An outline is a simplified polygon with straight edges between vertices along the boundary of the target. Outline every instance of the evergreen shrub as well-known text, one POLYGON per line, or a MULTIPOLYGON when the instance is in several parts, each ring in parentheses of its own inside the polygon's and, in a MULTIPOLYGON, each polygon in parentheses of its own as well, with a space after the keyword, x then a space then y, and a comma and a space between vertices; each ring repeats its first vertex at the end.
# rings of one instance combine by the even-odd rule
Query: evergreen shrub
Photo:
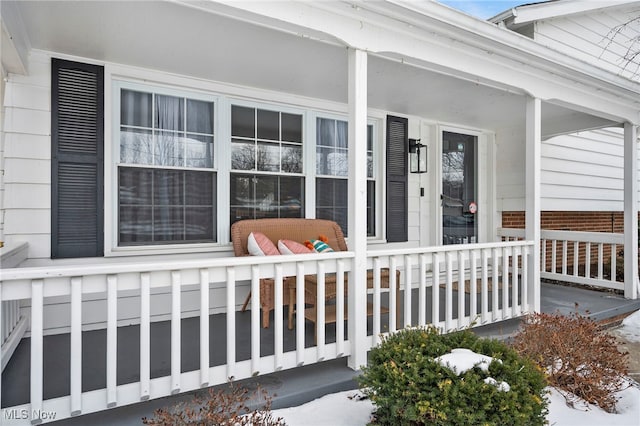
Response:
POLYGON ((544 425, 547 412, 547 401, 544 396, 547 383, 543 372, 531 361, 522 357, 503 342, 481 338, 467 330, 442 335, 434 327, 405 329, 384 338, 380 345, 371 350, 369 366, 365 367, 359 381, 360 389, 376 404, 372 425, 544 425), (487 373, 476 366, 459 376, 449 368, 438 363, 435 359, 457 348, 465 348, 500 360, 491 362, 487 373), (508 383, 510 390, 504 391, 485 381, 488 377, 508 383))

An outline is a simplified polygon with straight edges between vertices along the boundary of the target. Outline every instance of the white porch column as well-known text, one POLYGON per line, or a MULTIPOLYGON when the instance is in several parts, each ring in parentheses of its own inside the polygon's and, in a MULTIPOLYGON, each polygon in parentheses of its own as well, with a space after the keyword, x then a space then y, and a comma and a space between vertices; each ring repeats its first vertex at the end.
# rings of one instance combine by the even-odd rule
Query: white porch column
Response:
POLYGON ((348 334, 351 345, 351 354, 348 361, 349 367, 356 370, 366 364, 366 355, 367 351, 366 342, 367 323, 366 308, 366 267, 367 235, 366 231, 367 171, 366 151, 367 147, 367 55, 366 51, 348 48, 348 59, 349 148, 348 215, 348 247, 355 255, 348 282, 348 334))
POLYGON ((541 157, 541 99, 528 97, 526 104, 526 146, 525 155, 526 165, 525 196, 526 200, 525 225, 525 234, 526 240, 534 242, 533 249, 529 256, 528 269, 528 291, 527 295, 529 306, 536 312, 540 312, 540 215, 541 157))
POLYGON ((636 128, 632 123, 624 123, 624 294, 625 298, 632 299, 638 298, 638 204, 637 188, 638 172, 637 133, 636 128))

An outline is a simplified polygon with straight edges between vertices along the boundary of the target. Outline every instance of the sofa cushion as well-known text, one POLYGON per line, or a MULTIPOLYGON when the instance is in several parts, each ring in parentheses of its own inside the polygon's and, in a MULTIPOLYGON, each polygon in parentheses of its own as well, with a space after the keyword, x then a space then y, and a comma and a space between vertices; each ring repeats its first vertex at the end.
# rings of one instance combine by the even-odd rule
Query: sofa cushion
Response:
POLYGON ((251 232, 248 237, 247 243, 247 247, 250 254, 255 256, 276 255, 281 255, 277 248, 269 238, 261 232, 251 232))
POLYGON ((305 254, 312 253, 314 252, 305 246, 305 245, 292 240, 282 239, 278 241, 278 249, 280 253, 284 255, 291 254, 305 254))

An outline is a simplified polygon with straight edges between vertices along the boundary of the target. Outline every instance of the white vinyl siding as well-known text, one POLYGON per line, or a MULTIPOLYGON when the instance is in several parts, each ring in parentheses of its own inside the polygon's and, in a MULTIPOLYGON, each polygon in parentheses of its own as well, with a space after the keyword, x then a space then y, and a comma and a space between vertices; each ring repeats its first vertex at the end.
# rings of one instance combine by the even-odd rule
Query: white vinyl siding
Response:
POLYGON ((536 22, 533 38, 543 45, 599 66, 609 71, 628 77, 633 77, 637 72, 637 65, 632 65, 623 71, 624 62, 623 58, 630 46, 630 39, 640 36, 640 26, 636 24, 625 26, 622 32, 614 36, 614 29, 637 16, 637 8, 624 7, 613 7, 588 13, 576 14, 543 20, 536 22))
POLYGON ((13 76, 5 86, 4 99, 4 203, 4 241, 8 243, 27 241, 29 245, 29 256, 33 258, 48 258, 51 253, 50 239, 51 227, 51 173, 50 169, 51 151, 51 114, 50 110, 51 70, 50 58, 32 54, 29 66, 30 76, 13 76))

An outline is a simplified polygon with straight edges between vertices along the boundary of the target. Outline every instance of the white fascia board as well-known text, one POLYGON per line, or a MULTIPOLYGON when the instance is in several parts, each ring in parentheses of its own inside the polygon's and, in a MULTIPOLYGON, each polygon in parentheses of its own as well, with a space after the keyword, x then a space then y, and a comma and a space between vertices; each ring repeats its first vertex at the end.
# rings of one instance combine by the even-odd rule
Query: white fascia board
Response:
POLYGON ((31 47, 29 39, 19 11, 17 5, 13 2, 6 2, 0 1, 0 33, 1 41, 0 52, 2 64, 5 71, 25 75, 27 74, 28 53, 31 47))
MULTIPOLYGON (((599 9, 619 6, 636 3, 640 5, 640 2, 632 0, 560 0, 526 5, 520 6, 513 9, 513 23, 517 25, 550 18, 588 12, 599 9)), ((493 17, 490 21, 496 22, 493 17)))
POLYGON ((634 123, 640 121, 640 84, 614 74, 593 65, 552 50, 526 37, 442 5, 434 1, 418 2, 395 0, 365 2, 321 1, 312 2, 290 1, 208 1, 196 3, 184 0, 172 0, 178 3, 275 29, 359 49, 433 69, 471 77, 481 82, 495 82, 504 87, 510 87, 542 99, 561 98, 577 105, 586 105, 609 118, 628 120, 634 123))

